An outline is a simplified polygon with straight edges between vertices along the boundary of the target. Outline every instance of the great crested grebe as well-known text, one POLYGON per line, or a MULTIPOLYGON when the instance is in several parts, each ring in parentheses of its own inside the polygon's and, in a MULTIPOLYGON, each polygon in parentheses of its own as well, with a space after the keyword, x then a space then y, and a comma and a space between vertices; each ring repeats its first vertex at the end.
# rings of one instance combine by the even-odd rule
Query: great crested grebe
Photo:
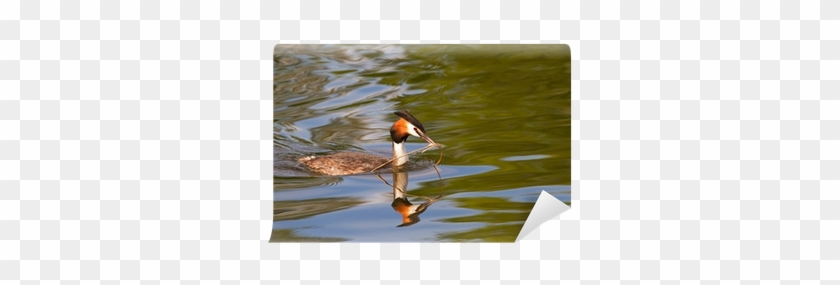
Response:
MULTIPOLYGON (((311 156, 302 158, 297 160, 305 165, 312 171, 325 175, 348 175, 371 171, 388 162, 389 158, 358 152, 343 152, 324 156, 311 156)), ((406 110, 401 110, 393 113, 400 117, 392 126, 390 130, 390 135, 392 140, 393 156, 392 166, 400 166, 408 162, 408 157, 406 153, 405 143, 409 135, 421 138, 430 144, 437 145, 432 139, 427 136, 424 128, 420 122, 406 110)))

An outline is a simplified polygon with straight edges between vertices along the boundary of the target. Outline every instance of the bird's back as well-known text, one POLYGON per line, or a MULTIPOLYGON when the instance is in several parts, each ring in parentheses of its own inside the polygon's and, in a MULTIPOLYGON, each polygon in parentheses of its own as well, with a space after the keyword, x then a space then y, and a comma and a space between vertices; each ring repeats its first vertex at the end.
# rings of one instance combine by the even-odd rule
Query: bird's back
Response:
POLYGON ((299 161, 305 165, 311 170, 318 173, 326 175, 345 175, 356 174, 370 171, 379 166, 387 162, 388 158, 360 152, 342 152, 325 156, 312 156, 299 159, 299 161))

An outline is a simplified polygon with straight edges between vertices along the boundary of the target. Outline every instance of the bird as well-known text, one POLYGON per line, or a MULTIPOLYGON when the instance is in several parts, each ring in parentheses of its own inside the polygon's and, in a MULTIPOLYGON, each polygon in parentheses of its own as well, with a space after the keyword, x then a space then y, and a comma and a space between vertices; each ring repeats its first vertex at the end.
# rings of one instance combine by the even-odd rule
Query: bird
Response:
POLYGON ((319 174, 331 176, 342 175, 349 175, 372 171, 382 166, 392 160, 391 164, 394 168, 406 164, 409 160, 406 150, 405 144, 410 135, 421 138, 431 145, 440 146, 427 135, 422 123, 407 111, 409 110, 401 110, 393 113, 400 118, 390 127, 390 137, 392 141, 392 149, 393 157, 389 158, 371 154, 359 152, 343 152, 322 156, 306 156, 297 160, 304 165, 310 170, 319 174))

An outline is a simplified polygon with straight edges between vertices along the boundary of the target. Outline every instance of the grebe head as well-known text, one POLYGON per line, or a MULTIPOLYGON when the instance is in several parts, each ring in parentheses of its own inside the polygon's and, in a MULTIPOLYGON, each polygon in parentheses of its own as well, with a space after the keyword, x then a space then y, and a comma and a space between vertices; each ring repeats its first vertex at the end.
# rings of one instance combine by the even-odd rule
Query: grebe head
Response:
POLYGON ((394 143, 400 144, 406 141, 409 135, 421 138, 430 144, 437 145, 426 133, 424 128, 418 120, 406 110, 399 111, 395 112, 394 113, 401 118, 393 124, 390 131, 391 137, 394 143))

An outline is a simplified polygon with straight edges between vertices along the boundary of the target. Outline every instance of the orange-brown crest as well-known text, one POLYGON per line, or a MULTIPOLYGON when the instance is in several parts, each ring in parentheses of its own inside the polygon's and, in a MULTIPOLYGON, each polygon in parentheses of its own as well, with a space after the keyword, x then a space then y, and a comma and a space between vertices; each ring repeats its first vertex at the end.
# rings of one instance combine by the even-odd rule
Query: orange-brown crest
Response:
POLYGON ((401 118, 393 124, 390 132, 393 142, 397 143, 401 143, 407 140, 409 135, 408 130, 409 123, 405 119, 401 118))

